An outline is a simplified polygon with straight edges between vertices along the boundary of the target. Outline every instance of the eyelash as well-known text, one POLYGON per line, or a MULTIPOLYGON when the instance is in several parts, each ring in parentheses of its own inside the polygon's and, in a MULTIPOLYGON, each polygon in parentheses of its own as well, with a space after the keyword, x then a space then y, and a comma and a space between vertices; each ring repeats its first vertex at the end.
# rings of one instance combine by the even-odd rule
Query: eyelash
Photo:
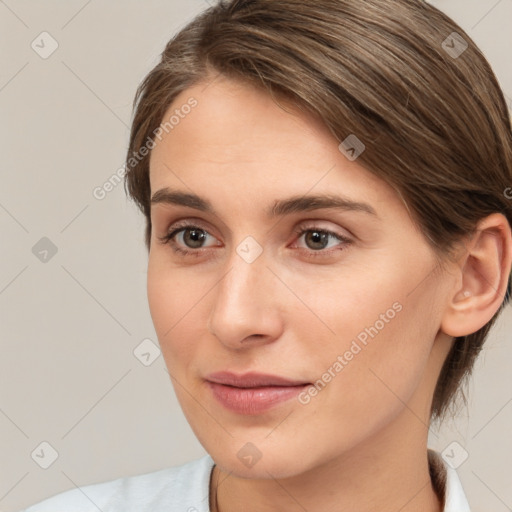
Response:
MULTIPOLYGON (((176 225, 168 233, 161 237, 157 237, 161 244, 170 245, 173 251, 184 256, 192 256, 199 257, 204 250, 205 249, 183 249, 180 247, 176 246, 175 237, 180 233, 188 229, 195 229, 209 233, 204 229, 194 224, 185 223, 176 225)), ((342 250, 352 242, 350 239, 332 231, 311 226, 302 226, 293 232, 299 237, 309 232, 316 232, 329 235, 344 243, 344 247, 333 249, 327 251, 322 249, 316 251, 307 249, 303 249, 309 252, 308 257, 312 258, 319 257, 325 257, 331 255, 334 251, 342 250)))

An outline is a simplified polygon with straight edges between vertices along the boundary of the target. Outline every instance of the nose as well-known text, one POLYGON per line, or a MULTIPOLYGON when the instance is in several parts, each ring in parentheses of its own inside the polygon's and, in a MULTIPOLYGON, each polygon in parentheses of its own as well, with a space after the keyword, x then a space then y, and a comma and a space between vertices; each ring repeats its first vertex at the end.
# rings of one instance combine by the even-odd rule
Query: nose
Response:
POLYGON ((263 252, 255 261, 247 262, 235 252, 228 262, 227 270, 214 289, 212 300, 213 304, 208 323, 208 329, 224 346, 232 350, 244 350, 251 347, 265 345, 278 339, 282 331, 282 318, 281 314, 283 302, 278 300, 279 285, 283 286, 274 274, 267 266, 267 262, 263 252))

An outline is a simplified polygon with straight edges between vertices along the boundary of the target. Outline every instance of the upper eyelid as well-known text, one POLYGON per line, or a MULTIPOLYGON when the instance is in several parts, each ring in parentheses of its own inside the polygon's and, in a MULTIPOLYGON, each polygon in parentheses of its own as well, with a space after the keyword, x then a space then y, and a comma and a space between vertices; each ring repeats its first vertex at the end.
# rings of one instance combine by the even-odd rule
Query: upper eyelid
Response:
MULTIPOLYGON (((197 226, 193 224, 189 224, 185 221, 183 225, 173 227, 167 231, 167 235, 158 238, 162 244, 171 246, 171 250, 175 253, 183 253, 183 257, 190 256, 199 256, 205 252, 213 249, 216 245, 199 248, 189 248, 185 245, 184 249, 178 246, 182 245, 176 242, 176 236, 186 229, 196 227, 203 230, 201 226, 197 226)), ((295 248, 301 251, 306 251, 309 259, 321 262, 323 258, 327 258, 332 257, 335 253, 349 249, 354 243, 354 239, 337 233, 331 230, 318 227, 318 231, 327 232, 331 238, 337 240, 337 246, 329 249, 325 248, 316 251, 308 248, 301 247, 295 248)), ((293 230, 297 237, 298 241, 306 232, 315 230, 317 226, 300 226, 293 230)), ((209 234, 215 238, 208 230, 204 230, 209 234)), ((294 244, 298 243, 295 240, 294 244)))
MULTIPOLYGON (((320 222, 324 221, 336 223, 336 220, 328 218, 330 213, 334 214, 333 208, 319 208, 308 211, 301 211, 294 213, 287 214, 287 216, 291 221, 294 217, 305 216, 309 214, 318 214, 318 217, 311 217, 301 220, 300 219, 296 222, 320 222)), ((152 208, 151 215, 152 224, 157 224, 160 217, 163 219, 170 217, 175 217, 173 208, 167 209, 165 204, 156 203, 152 208)), ((179 219, 167 225, 171 225, 182 220, 186 223, 189 219, 193 222, 197 222, 210 224, 210 222, 202 217, 196 217, 191 211, 189 215, 185 214, 179 219)), ((215 215, 217 221, 221 224, 223 228, 229 231, 229 227, 220 218, 215 215)), ((277 222, 271 222, 269 231, 273 229, 277 222)), ((353 210, 345 210, 344 213, 353 213, 353 210)), ((279 223, 285 220, 284 216, 279 223)), ((342 228, 344 229, 350 232, 347 228, 342 228)), ((189 209, 187 206, 185 210, 189 209)))
MULTIPOLYGON (((314 225, 315 221, 317 223, 322 220, 310 219, 298 223, 297 227, 293 229, 293 233, 302 238, 305 232, 317 229, 319 231, 328 233, 332 236, 337 238, 341 242, 354 241, 351 232, 349 235, 337 233, 335 229, 319 226, 318 224, 314 225)), ((194 220, 185 220, 181 221, 177 221, 171 224, 162 238, 173 233, 172 239, 175 243, 176 236, 187 229, 198 228, 206 232, 212 237, 217 239, 217 237, 210 232, 210 230, 202 226, 200 220, 198 223, 194 220)))
MULTIPOLYGON (((182 228, 187 228, 196 227, 208 232, 210 235, 211 233, 209 228, 204 226, 210 223, 199 218, 186 218, 188 219, 178 220, 168 223, 168 227, 164 229, 167 232, 182 228)), ((306 219, 296 222, 297 226, 294 230, 295 231, 299 229, 316 229, 324 231, 331 231, 335 232, 337 228, 325 227, 317 224, 323 222, 329 222, 333 223, 335 221, 329 221, 319 218, 309 218, 311 219, 306 219)), ((348 228, 339 226, 338 228, 343 230, 352 235, 348 228)))

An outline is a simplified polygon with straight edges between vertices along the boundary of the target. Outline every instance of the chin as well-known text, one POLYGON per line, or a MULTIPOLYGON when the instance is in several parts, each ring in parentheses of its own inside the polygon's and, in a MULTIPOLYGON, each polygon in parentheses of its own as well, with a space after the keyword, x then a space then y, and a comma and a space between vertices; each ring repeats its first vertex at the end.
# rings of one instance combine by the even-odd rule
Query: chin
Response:
POLYGON ((202 445, 216 463, 224 472, 240 478, 251 479, 266 479, 273 478, 280 479, 292 477, 314 468, 322 460, 315 460, 315 458, 321 459, 321 454, 313 453, 306 448, 307 443, 291 442, 290 437, 273 439, 264 438, 268 433, 268 429, 263 436, 252 435, 236 436, 228 439, 224 437, 221 443, 211 439, 201 441, 202 445))

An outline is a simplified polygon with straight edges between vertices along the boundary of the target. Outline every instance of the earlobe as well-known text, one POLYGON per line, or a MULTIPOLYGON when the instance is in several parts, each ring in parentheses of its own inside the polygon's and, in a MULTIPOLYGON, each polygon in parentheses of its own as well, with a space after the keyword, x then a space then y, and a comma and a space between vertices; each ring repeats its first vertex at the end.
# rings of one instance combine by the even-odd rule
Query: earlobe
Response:
POLYGON ((490 321, 502 303, 506 292, 510 274, 512 261, 512 236, 510 226, 505 216, 499 213, 494 213, 480 221, 474 234, 466 244, 464 254, 460 261, 457 283, 452 290, 452 295, 448 302, 441 326, 441 330, 450 336, 457 337, 468 335, 477 331, 490 321))

